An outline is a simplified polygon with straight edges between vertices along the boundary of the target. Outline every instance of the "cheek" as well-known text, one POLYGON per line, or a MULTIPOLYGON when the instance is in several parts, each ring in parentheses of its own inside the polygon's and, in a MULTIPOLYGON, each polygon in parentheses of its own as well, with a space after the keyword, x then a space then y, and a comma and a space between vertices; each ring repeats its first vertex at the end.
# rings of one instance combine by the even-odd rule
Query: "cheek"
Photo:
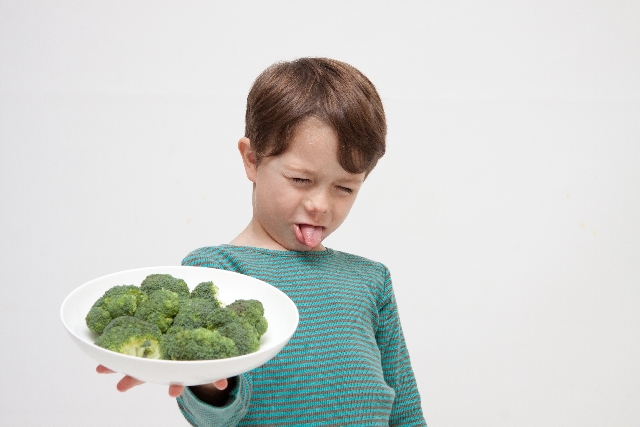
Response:
POLYGON ((297 212, 298 209, 301 209, 301 199, 296 192, 285 192, 277 194, 277 198, 273 199, 279 208, 280 211, 285 215, 292 215, 297 212))
POLYGON ((334 209, 335 219, 341 223, 345 220, 351 209, 355 201, 355 197, 354 199, 340 200, 334 204, 334 209))
POLYGON ((264 191, 257 191, 256 202, 261 211, 268 212, 272 215, 285 215, 296 208, 298 199, 296 193, 288 190, 286 188, 271 187, 267 188, 263 188, 264 191))

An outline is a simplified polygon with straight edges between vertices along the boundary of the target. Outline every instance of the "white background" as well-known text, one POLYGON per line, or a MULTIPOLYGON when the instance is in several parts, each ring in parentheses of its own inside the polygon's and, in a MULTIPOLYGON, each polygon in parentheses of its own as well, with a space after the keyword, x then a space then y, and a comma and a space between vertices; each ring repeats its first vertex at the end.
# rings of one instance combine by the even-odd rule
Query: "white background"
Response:
POLYGON ((235 142, 243 135, 244 101, 253 79, 272 62, 304 56, 328 56, 354 64, 378 86, 388 115, 388 151, 367 181, 348 220, 325 244, 384 262, 390 268, 427 422, 432 427, 467 426, 640 426, 640 4, 636 1, 323 1, 216 2, 212 1, 0 1, 0 424, 8 426, 187 426, 175 403, 162 386, 146 385, 122 394, 114 388, 119 377, 94 374, 95 364, 70 342, 58 317, 63 297, 84 282, 112 272, 145 266, 176 265, 194 248, 228 242, 249 222, 251 185, 244 175, 235 142))

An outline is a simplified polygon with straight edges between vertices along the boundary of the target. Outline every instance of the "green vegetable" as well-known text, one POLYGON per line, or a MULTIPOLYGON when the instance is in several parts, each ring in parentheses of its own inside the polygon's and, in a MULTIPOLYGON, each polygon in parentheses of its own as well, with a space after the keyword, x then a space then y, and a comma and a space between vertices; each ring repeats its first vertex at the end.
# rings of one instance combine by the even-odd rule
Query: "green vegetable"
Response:
POLYGON ((94 343, 104 348, 124 354, 147 358, 175 360, 202 360, 227 358, 258 351, 260 338, 268 328, 262 303, 257 300, 238 300, 226 307, 218 298, 218 288, 212 281, 200 283, 190 292, 185 282, 168 274, 153 274, 146 277, 139 287, 132 285, 114 286, 94 303, 86 317, 88 328, 99 335, 94 343))
POLYGON ((138 318, 130 316, 122 316, 113 320, 104 328, 104 332, 96 339, 95 344, 106 349, 120 353, 133 356, 156 359, 160 358, 159 343, 162 335, 157 326, 138 318))
POLYGON ((247 300, 238 299, 226 307, 236 312, 235 313, 240 317, 248 321, 255 329, 258 337, 261 337, 266 331, 268 327, 268 323, 264 315, 264 308, 261 302, 255 299, 247 300))
POLYGON ((217 331, 212 331, 205 328, 198 328, 196 329, 187 329, 172 333, 165 334, 162 338, 160 345, 160 350, 163 358, 171 360, 199 360, 220 359, 237 356, 238 352, 236 346, 232 340, 222 335, 217 331))
POLYGON ((213 330, 221 327, 233 321, 239 317, 231 310, 221 307, 215 309, 209 314, 207 323, 206 327, 213 330))
POLYGON ((199 298, 182 301, 177 315, 175 317, 170 331, 185 329, 211 328, 218 309, 213 302, 199 298))
POLYGON ((176 293, 165 289, 159 289, 150 293, 147 299, 140 304, 135 312, 135 317, 145 320, 154 324, 159 328, 162 333, 166 332, 173 322, 174 318, 178 313, 181 299, 176 293))
POLYGON ((175 278, 168 274, 153 274, 146 277, 141 284, 140 287, 144 292, 150 295, 152 292, 161 289, 165 289, 174 292, 182 298, 189 298, 190 294, 188 286, 184 280, 175 278))
POLYGON ((211 302, 218 307, 220 307, 223 305, 218 298, 219 289, 212 281, 199 283, 191 292, 191 298, 201 298, 211 302))
POLYGON ((106 291, 103 296, 96 301, 88 313, 85 319, 88 328, 95 333, 102 333, 104 329, 113 319, 123 316, 133 316, 138 307, 143 301, 147 299, 147 296, 140 288, 133 285, 122 285, 115 286, 106 291))
POLYGON ((242 355, 252 353, 259 349, 259 337, 252 325, 243 318, 237 317, 237 318, 226 324, 216 330, 222 335, 233 340, 238 350, 239 355, 242 355))

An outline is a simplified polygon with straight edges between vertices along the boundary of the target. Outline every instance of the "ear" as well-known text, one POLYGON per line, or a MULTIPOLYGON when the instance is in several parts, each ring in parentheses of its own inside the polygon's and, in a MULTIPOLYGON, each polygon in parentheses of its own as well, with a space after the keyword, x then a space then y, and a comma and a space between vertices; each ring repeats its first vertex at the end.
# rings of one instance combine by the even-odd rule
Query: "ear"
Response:
POLYGON ((238 141, 238 149, 242 157, 245 170, 248 179, 255 184, 257 176, 257 161, 255 151, 252 149, 249 138, 243 137, 238 141))

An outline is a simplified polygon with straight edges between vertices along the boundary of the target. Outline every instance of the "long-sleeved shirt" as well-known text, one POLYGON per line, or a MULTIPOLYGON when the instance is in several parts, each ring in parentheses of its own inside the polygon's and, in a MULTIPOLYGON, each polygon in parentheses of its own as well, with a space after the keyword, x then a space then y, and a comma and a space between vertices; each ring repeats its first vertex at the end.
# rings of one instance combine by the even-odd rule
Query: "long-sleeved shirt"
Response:
POLYGON ((238 377, 237 384, 224 407, 215 407, 202 402, 187 388, 177 402, 184 416, 193 426, 348 426, 426 426, 422 412, 420 398, 402 332, 389 271, 384 265, 361 257, 329 249, 309 252, 283 251, 228 245, 196 249, 183 260, 183 265, 202 266, 239 272, 267 282, 287 294, 297 306, 300 317, 298 328, 287 345, 272 359, 263 365, 238 377))

